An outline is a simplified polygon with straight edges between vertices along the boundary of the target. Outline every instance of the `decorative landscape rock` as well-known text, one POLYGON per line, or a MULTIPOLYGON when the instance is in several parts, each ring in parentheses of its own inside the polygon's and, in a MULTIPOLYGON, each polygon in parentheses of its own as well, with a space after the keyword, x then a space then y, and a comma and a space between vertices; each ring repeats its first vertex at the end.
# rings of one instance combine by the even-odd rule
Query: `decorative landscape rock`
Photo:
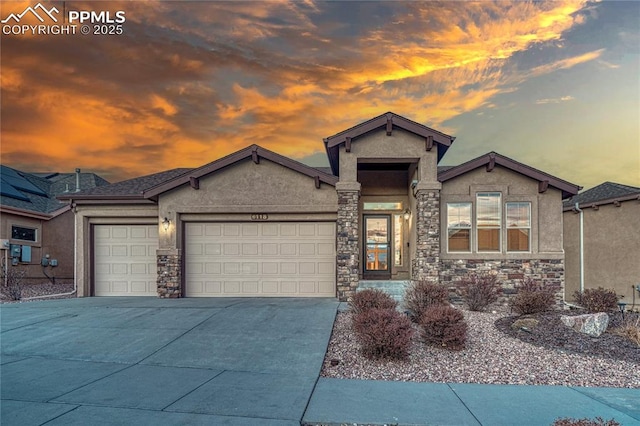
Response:
POLYGON ((609 317, 607 313, 600 312, 600 313, 580 315, 576 316, 561 316, 560 318, 563 324, 577 331, 593 337, 598 337, 606 330, 609 322, 609 317))
POLYGON ((514 321, 510 328, 514 329, 533 330, 538 324, 539 322, 540 321, 534 318, 521 318, 515 321, 514 321))

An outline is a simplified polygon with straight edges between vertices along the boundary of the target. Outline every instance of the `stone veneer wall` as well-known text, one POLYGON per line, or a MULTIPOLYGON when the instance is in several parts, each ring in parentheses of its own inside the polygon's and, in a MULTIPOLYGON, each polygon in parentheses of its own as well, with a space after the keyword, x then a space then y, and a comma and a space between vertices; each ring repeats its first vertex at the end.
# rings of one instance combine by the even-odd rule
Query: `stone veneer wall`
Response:
POLYGON ((159 298, 178 298, 182 297, 181 256, 179 252, 172 250, 158 250, 157 259, 157 290, 159 298))
POLYGON ((359 261, 358 244, 359 236, 358 215, 359 191, 355 190, 338 190, 337 239, 337 296, 340 301, 350 301, 351 296, 354 294, 358 286, 359 278, 359 261))
POLYGON ((448 260, 442 260, 440 278, 441 283, 448 286, 451 294, 458 295, 453 297, 455 303, 462 303, 456 284, 470 273, 496 273, 503 288, 503 293, 498 303, 507 305, 510 298, 517 294, 517 287, 525 277, 529 277, 542 282, 546 286, 554 290, 557 305, 562 307, 564 291, 564 260, 560 259, 498 260, 477 260, 473 259, 463 260, 448 260))
POLYGON ((428 280, 437 283, 439 279, 440 263, 440 205, 439 207, 440 194, 439 190, 423 190, 419 189, 416 193, 416 201, 417 205, 416 218, 416 251, 415 256, 412 260, 412 276, 413 280, 428 280))

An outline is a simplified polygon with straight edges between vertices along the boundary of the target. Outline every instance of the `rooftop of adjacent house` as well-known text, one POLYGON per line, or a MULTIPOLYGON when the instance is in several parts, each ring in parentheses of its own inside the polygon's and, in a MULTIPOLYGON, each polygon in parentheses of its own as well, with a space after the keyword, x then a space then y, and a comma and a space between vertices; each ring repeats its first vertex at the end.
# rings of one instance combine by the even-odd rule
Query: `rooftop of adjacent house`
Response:
POLYGON ((57 196, 76 191, 77 178, 79 177, 80 191, 88 190, 92 188, 108 185, 108 181, 93 173, 72 173, 47 172, 43 173, 29 173, 6 166, 0 164, 0 205, 7 207, 43 214, 50 214, 65 207, 68 203, 58 201, 57 196))
POLYGON ((577 202, 581 208, 589 206, 613 203, 616 201, 623 201, 629 199, 637 199, 640 195, 640 188, 612 182, 605 182, 601 184, 565 200, 563 204, 564 210, 568 210, 573 208, 577 202))

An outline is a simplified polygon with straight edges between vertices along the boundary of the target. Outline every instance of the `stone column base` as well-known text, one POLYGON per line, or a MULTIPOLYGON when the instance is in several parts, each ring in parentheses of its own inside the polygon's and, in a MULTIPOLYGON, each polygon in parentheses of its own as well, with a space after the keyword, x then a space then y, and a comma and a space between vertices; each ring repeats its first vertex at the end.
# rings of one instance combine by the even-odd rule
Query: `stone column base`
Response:
POLYGON ((157 287, 158 297, 163 298, 179 298, 183 296, 181 262, 181 253, 177 250, 157 250, 157 287))

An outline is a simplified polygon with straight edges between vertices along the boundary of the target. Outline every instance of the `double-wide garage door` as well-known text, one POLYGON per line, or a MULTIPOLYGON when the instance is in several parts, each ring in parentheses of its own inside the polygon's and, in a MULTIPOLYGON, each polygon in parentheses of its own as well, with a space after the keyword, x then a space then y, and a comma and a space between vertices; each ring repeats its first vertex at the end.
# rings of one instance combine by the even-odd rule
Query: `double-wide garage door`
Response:
POLYGON ((158 225, 94 225, 94 296, 157 296, 157 285, 156 280, 157 274, 156 253, 158 246, 158 225))
POLYGON ((335 240, 335 222, 253 222, 249 223, 185 223, 185 292, 187 297, 204 297, 227 296, 285 297, 289 296, 304 297, 335 297, 335 240))

